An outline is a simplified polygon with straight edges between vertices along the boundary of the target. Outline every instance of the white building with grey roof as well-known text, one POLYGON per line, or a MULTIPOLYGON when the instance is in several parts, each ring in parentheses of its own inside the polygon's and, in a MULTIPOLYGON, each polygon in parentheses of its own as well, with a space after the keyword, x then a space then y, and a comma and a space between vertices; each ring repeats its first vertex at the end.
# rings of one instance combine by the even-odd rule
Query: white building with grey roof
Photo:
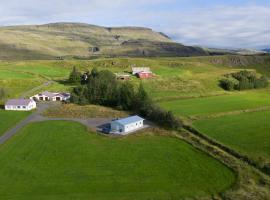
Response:
POLYGON ((11 99, 7 101, 5 105, 5 110, 16 111, 29 111, 35 109, 37 106, 35 101, 30 99, 11 99))
POLYGON ((144 119, 138 116, 132 116, 130 117, 117 120, 113 120, 111 123, 111 133, 124 135, 141 129, 144 127, 144 119))

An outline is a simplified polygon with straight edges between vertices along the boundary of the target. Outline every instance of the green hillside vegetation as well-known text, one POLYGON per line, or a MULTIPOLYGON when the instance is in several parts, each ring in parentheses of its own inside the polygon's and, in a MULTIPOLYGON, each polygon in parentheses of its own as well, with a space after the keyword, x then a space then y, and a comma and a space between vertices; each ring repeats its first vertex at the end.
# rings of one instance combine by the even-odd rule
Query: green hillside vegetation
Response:
POLYGON ((270 115, 270 111, 262 111, 260 112, 244 113, 237 115, 232 115, 220 117, 212 119, 208 119, 196 121, 193 125, 205 134, 209 136, 217 141, 222 143, 237 150, 244 154, 249 156, 253 159, 260 162, 270 163, 270 145, 269 147, 270 135, 269 133, 270 127, 269 119, 270 115))
MULTIPOLYGON (((8 98, 20 96, 26 91, 47 81, 54 80, 53 84, 43 87, 39 91, 67 91, 71 92, 76 85, 67 82, 68 77, 74 66, 81 72, 91 71, 95 66, 99 71, 108 70, 114 73, 130 73, 133 66, 139 67, 143 66, 151 68, 155 75, 152 79, 140 80, 134 76, 127 82, 137 89, 141 83, 151 98, 165 110, 171 111, 182 119, 188 126, 194 124, 203 134, 233 150, 245 155, 263 166, 269 162, 269 150, 265 141, 269 140, 268 135, 270 128, 267 124, 270 109, 269 96, 269 88, 243 91, 225 91, 219 85, 220 78, 227 74, 236 73, 243 70, 255 73, 258 78, 262 75, 270 77, 270 56, 242 56, 228 55, 226 56, 193 57, 185 58, 176 57, 152 58, 101 58, 89 60, 77 60, 1 61, 0 66, 0 87, 8 91, 8 98), (227 135, 233 141, 226 140, 227 135)), ((98 183, 93 185, 83 178, 94 176, 89 175, 86 169, 94 169, 88 163, 95 163, 96 159, 82 156, 85 163, 78 161, 82 155, 96 153, 102 150, 96 149, 87 143, 89 137, 91 142, 95 141, 100 146, 105 147, 107 157, 102 154, 105 158, 112 156, 108 161, 98 165, 102 170, 102 175, 113 164, 110 159, 120 152, 119 148, 125 148, 120 141, 128 141, 129 148, 133 146, 140 151, 139 158, 144 158, 150 148, 164 147, 161 151, 165 152, 165 146, 169 153, 165 156, 161 153, 154 155, 169 158, 175 163, 160 163, 156 165, 161 167, 162 174, 169 174, 167 170, 174 169, 172 176, 161 177, 155 174, 157 179, 151 179, 149 183, 135 182, 131 174, 127 179, 133 179, 135 193, 141 190, 140 184, 147 189, 148 199, 158 199, 155 197, 165 197, 161 199, 182 199, 186 197, 200 197, 218 193, 229 188, 232 178, 218 166, 208 167, 212 159, 205 161, 191 153, 187 153, 181 148, 175 149, 171 143, 166 143, 166 139, 173 140, 176 144, 187 146, 193 153, 198 152, 178 139, 162 137, 161 141, 151 145, 152 137, 157 132, 150 131, 146 138, 152 134, 151 138, 142 145, 131 143, 139 138, 144 140, 144 136, 137 135, 123 138, 107 138, 87 133, 83 127, 68 122, 68 125, 63 122, 49 122, 44 125, 42 132, 38 132, 39 125, 33 124, 25 128, 23 132, 1 147, 0 151, 8 152, 0 155, 0 164, 5 167, 0 170, 0 175, 7 184, 0 192, 6 195, 6 199, 26 199, 31 193, 39 199, 84 199, 98 199, 107 198, 97 193, 107 194, 118 200, 120 195, 130 199, 126 191, 130 191, 129 186, 119 183, 122 187, 112 194, 116 189, 108 186, 115 184, 118 177, 110 179, 113 183, 99 182, 109 190, 101 190, 98 183), (68 163, 62 166, 63 160, 59 155, 74 155, 73 149, 80 154, 71 158, 77 162, 68 163), (62 132, 51 131, 54 135, 48 136, 47 131, 52 124, 60 130, 66 130, 62 132), (65 165, 71 166, 78 169, 75 173, 71 173, 65 165), (160 180, 157 194, 153 188, 158 188, 153 184, 156 180, 160 180), (55 172, 57 180, 52 178, 46 170, 55 172), (192 166, 193 161, 201 169, 198 173, 192 166), (70 126, 71 131, 76 127, 76 131, 71 132, 64 127, 70 126), (68 141, 69 137, 65 137, 61 134, 68 134, 73 141, 68 141), (14 174, 19 177, 19 181, 15 183, 14 174), (81 140, 77 134, 87 135, 81 140), (52 163, 48 161, 49 157, 55 158, 52 163), (108 143, 97 142, 109 139, 108 143), (8 161, 10 161, 10 165, 1 164, 8 161), (41 195, 48 192, 50 197, 41 195), (91 195, 86 192, 97 191, 91 195), (203 177, 211 178, 206 182, 203 177), (47 147, 56 151, 47 151, 47 147), (15 158, 20 158, 19 165, 15 158), (187 156, 180 159, 178 155, 187 156), (61 186, 60 181, 67 184, 61 186), (87 185, 87 190, 81 185, 87 185), (19 191, 12 196, 13 191, 19 191), (37 140, 38 146, 34 146, 37 140), (78 146, 74 143, 83 144, 78 146), (143 152, 142 147, 147 149, 143 152), (178 171, 175 176, 176 167, 178 171), (230 183, 223 180, 228 179, 230 183), (45 142, 49 138, 49 143, 45 142), (75 148, 65 148, 71 146, 75 148), (61 164, 57 163, 59 159, 61 164), (191 176, 188 172, 192 172, 191 176)), ((177 136, 225 163, 238 174, 237 185, 223 194, 230 199, 248 199, 252 197, 259 199, 269 199, 269 185, 265 178, 246 163, 225 152, 214 145, 209 146, 208 142, 196 135, 180 131, 177 136)), ((96 112, 98 116, 109 117, 101 112, 103 111, 112 116, 126 114, 115 110, 98 106, 63 105, 57 109, 48 111, 47 116, 62 117, 72 116, 85 118, 90 117, 96 112)), ((133 152, 122 152, 128 158, 132 158, 133 152)), ((130 195, 140 200, 143 195, 136 196, 130 195)), ((154 169, 153 163, 145 166, 154 169)), ((154 157, 162 162, 163 157, 154 157)), ((147 177, 140 171, 141 177, 147 177)), ((125 169, 124 164, 118 167, 125 169)), ((128 171, 123 170, 125 177, 128 171)), ((126 163, 132 163, 129 159, 126 163)), ((11 121, 11 117, 6 119, 11 121)))
POLYGON ((82 125, 74 122, 42 122, 29 125, 22 130, 20 134, 7 143, 0 146, 0 178, 0 192, 2 200, 47 199, 55 200, 60 199, 118 199, 174 199, 208 197, 224 191, 230 187, 235 181, 234 174, 222 164, 178 139, 166 136, 160 136, 150 130, 143 133, 122 138, 105 137, 87 132, 82 125))
POLYGON ((208 97, 174 100, 161 102, 160 105, 168 110, 172 110, 176 114, 179 116, 192 117, 199 116, 203 117, 203 116, 207 117, 208 115, 219 114, 229 112, 245 110, 250 109, 258 109, 264 107, 269 107, 270 103, 269 99, 270 97, 270 93, 269 89, 267 90, 263 90, 244 92, 225 95, 208 97))
POLYGON ((39 59, 86 58, 100 56, 184 56, 190 56, 207 55, 207 52, 200 48, 194 47, 188 47, 181 44, 175 43, 165 35, 147 28, 133 27, 123 27, 115 28, 103 27, 85 24, 75 23, 55 23, 53 24, 26 26, 0 27, 0 34, 0 59, 13 59, 17 60, 28 59, 39 59))
MULTIPOLYGON (((0 62, 0 70, 9 71, 19 73, 28 73, 34 75, 38 79, 29 79, 26 81, 21 81, 21 79, 13 80, 11 81, 8 75, 4 77, 5 82, 9 81, 12 83, 3 83, 7 88, 14 84, 15 87, 26 85, 35 86, 45 79, 62 80, 67 78, 74 65, 81 71, 91 71, 92 68, 97 67, 99 70, 108 69, 113 72, 130 72, 132 66, 146 66, 151 68, 151 69, 157 76, 153 79, 143 81, 144 86, 155 101, 165 101, 184 98, 197 97, 228 94, 223 89, 219 87, 219 80, 223 75, 239 71, 241 69, 250 69, 255 70, 259 73, 269 76, 270 74, 269 61, 269 56, 248 56, 216 56, 214 57, 203 57, 181 58, 129 58, 99 59, 84 61, 85 60, 51 61, 20 61, 0 62), (245 65, 241 64, 235 67, 233 60, 244 60, 245 65)), ((64 89, 65 87, 70 88, 66 85, 57 84, 56 88, 64 89)), ((14 92, 9 92, 13 95, 21 91, 21 89, 14 89, 14 92)), ((139 85, 139 80, 133 78, 132 83, 139 85)), ((48 89, 55 89, 51 85, 48 89)))

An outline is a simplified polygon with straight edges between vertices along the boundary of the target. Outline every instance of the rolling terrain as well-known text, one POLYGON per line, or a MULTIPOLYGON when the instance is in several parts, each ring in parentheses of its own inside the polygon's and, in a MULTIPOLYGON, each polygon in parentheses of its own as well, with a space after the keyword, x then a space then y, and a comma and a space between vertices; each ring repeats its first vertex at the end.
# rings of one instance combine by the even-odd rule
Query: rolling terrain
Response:
MULTIPOLYGON (((142 83, 153 100, 163 108, 171 111, 188 125, 196 129, 209 139, 217 142, 257 163, 255 167, 223 150, 205 140, 184 130, 159 136, 161 129, 157 132, 145 132, 119 139, 103 137, 86 131, 84 127, 75 123, 57 121, 53 122, 33 123, 26 127, 15 137, 1 147, 0 163, 8 163, 0 170, 0 174, 11 187, 2 187, 1 193, 7 199, 27 199, 32 195, 42 199, 76 198, 83 199, 101 199, 107 197, 99 195, 103 190, 93 185, 97 180, 93 178, 95 174, 103 174, 90 164, 94 160, 99 162, 98 166, 112 174, 115 181, 123 186, 113 198, 128 195, 126 191, 134 191, 127 185, 123 185, 133 178, 127 173, 134 170, 134 166, 125 164, 130 162, 129 158, 139 157, 143 167, 155 166, 161 174, 155 173, 147 182, 136 180, 131 187, 135 190, 140 188, 139 184, 143 185, 147 193, 147 197, 156 199, 161 196, 165 199, 175 198, 206 199, 233 199, 246 200, 251 196, 257 199, 268 199, 270 185, 269 174, 259 172, 260 166, 267 166, 270 160, 269 155, 269 148, 267 143, 270 139, 268 122, 270 107, 269 98, 270 88, 254 90, 228 92, 219 87, 219 80, 223 75, 245 69, 254 71, 259 75, 270 76, 270 61, 269 56, 245 56, 228 55, 224 56, 213 56, 181 58, 177 57, 149 58, 101 58, 90 60, 50 60, 28 61, 0 61, 0 79, 1 87, 7 88, 9 98, 21 96, 24 92, 52 79, 53 84, 43 87, 40 91, 71 91, 74 86, 65 82, 73 66, 83 72, 96 67, 100 70, 107 69, 113 72, 130 72, 132 66, 149 66, 155 74, 154 79, 142 80, 132 77, 130 81, 135 87, 142 83), (110 163, 120 151, 117 147, 126 148, 126 143, 141 151, 126 151, 121 155, 122 163, 110 163), (158 152, 156 160, 165 160, 169 158, 170 162, 157 164, 149 158, 146 162, 143 158, 153 151, 158 152), (59 160, 65 175, 55 167, 59 180, 52 177, 45 178, 55 165, 59 166, 59 160), (125 179, 118 179, 124 175, 116 173, 116 165, 125 170, 125 179), (60 154, 76 160, 74 165, 67 160, 60 159, 60 154), (14 184, 12 175, 23 171, 18 178, 17 184, 14 184), (107 159, 100 160, 91 154, 95 152, 107 159), (110 153, 107 157, 99 146, 104 146, 110 153), (72 165, 75 175, 68 171, 66 165, 72 165), (76 188, 72 185, 74 181, 83 187, 76 188), (58 132, 50 128, 52 127, 66 131, 58 132), (90 176, 94 179, 90 181, 83 178, 90 176), (35 177, 37 182, 31 182, 30 177, 35 177), (36 162, 32 162, 36 157, 41 158, 36 162), (211 177, 207 182, 203 177, 211 177), (160 181, 160 185, 154 185, 156 181, 160 181), (219 163, 225 164, 231 171, 219 163), (41 196, 44 192, 50 196, 41 196), (74 151, 69 146, 77 147, 74 151), (62 185, 58 180, 67 183, 62 185), (49 162, 49 157, 55 158, 49 162), (86 190, 82 185, 88 185, 86 190), (77 156, 77 152, 84 156, 77 156), (71 138, 65 137, 67 133, 71 138), (11 157, 16 159, 6 160, 11 157), (13 191, 18 191, 12 196, 13 191), (70 128, 65 130, 63 126, 70 128), (207 153, 210 157, 201 152, 207 153), (53 134, 48 134, 52 130, 53 134), (95 196, 92 191, 96 191, 95 196)), ((128 114, 116 110, 92 105, 86 106, 78 106, 70 104, 48 111, 45 115, 55 117, 111 117, 124 116, 128 114)), ((106 187, 108 194, 115 189, 111 187, 113 183, 104 177, 99 181, 106 187)), ((0 119, 9 119, 10 123, 4 131, 15 123, 11 114, 6 116, 3 110, 0 119)), ((136 197, 141 199, 145 195, 137 193, 136 197)), ((146 175, 138 169, 137 174, 146 175)))
POLYGON ((103 27, 92 25, 77 23, 54 23, 54 24, 23 26, 0 27, 0 59, 4 60, 9 59, 23 60, 26 59, 56 59, 73 58, 82 59, 100 56, 136 56, 193 56, 208 55, 208 53, 202 49, 197 47, 191 47, 176 43, 167 36, 165 34, 156 32, 148 28, 134 27, 117 27, 113 28, 109 27, 103 27))

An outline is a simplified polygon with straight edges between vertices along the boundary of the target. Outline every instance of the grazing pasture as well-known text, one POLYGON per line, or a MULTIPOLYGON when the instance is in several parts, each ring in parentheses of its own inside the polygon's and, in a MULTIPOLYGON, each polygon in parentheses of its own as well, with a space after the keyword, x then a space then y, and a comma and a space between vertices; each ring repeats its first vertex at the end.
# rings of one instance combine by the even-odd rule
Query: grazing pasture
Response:
POLYGON ((202 197, 214 195, 228 189, 235 181, 234 173, 219 162, 178 139, 168 136, 161 136, 150 130, 136 135, 118 138, 102 136, 87 132, 85 127, 73 122, 53 121, 30 124, 26 127, 16 136, 0 147, 0 186, 0 192, 1 200, 48 199, 54 200, 67 199, 93 199, 113 199, 117 200, 122 199, 181 199, 191 197, 202 197))
POLYGON ((215 96, 209 97, 196 98, 177 100, 166 101, 158 103, 165 109, 170 110, 174 113, 179 116, 205 116, 213 114, 236 111, 250 109, 254 109, 267 106, 270 106, 270 90, 251 90, 244 92, 237 92, 226 95, 215 96))
POLYGON ((262 112, 241 113, 243 114, 226 116, 210 119, 200 120, 195 122, 194 126, 203 133, 219 142, 224 144, 248 156, 257 161, 262 159, 270 161, 270 147, 269 143, 270 139, 270 125, 269 121, 270 117, 270 111, 260 111, 262 112))
POLYGON ((31 112, 23 112, 9 111, 1 110, 0 108, 0 136, 5 133, 8 129, 12 128, 15 124, 27 117, 30 113, 31 112))

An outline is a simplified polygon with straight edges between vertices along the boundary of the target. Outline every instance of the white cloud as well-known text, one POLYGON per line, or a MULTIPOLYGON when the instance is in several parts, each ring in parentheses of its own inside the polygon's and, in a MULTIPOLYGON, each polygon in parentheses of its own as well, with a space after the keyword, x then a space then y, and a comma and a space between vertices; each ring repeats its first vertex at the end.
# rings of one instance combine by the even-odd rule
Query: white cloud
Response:
POLYGON ((249 5, 250 6, 236 7, 219 7, 210 10, 202 9, 198 9, 191 12, 181 13, 175 13, 172 15, 176 20, 171 19, 169 27, 164 27, 164 31, 171 33, 176 40, 193 45, 201 45, 217 47, 234 48, 238 47, 245 48, 261 48, 270 46, 270 7, 249 5))

